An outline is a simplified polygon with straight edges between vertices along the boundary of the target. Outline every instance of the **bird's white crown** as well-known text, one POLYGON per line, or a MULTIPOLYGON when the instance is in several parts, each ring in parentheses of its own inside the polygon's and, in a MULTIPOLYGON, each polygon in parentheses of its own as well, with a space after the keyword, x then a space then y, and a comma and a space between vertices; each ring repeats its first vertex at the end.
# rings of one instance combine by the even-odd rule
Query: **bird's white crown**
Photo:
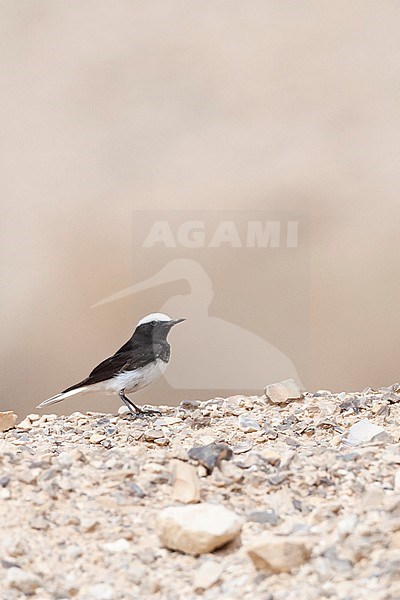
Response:
POLYGON ((152 313, 144 317, 138 322, 137 326, 139 326, 143 324, 148 323, 152 321, 169 321, 173 320, 167 315, 162 313, 152 313))

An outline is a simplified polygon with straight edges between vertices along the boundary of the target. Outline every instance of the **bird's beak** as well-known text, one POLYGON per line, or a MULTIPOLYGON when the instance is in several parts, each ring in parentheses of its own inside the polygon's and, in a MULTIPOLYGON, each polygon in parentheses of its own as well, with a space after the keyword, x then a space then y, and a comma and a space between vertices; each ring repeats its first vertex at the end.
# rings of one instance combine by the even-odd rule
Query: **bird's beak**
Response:
POLYGON ((171 326, 172 326, 179 323, 186 321, 186 319, 184 318, 178 318, 180 319, 173 320, 170 322, 171 326))

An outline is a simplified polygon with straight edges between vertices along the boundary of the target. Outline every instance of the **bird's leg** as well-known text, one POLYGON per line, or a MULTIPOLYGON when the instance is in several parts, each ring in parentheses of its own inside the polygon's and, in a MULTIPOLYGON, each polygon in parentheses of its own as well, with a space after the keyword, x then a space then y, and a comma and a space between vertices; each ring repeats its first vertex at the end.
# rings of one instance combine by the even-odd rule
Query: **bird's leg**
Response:
POLYGON ((162 415, 161 411, 154 409, 142 409, 134 404, 130 399, 126 397, 123 389, 123 390, 119 391, 119 396, 121 400, 128 408, 131 414, 137 418, 140 417, 144 417, 158 415, 162 415))
POLYGON ((135 417, 135 418, 139 416, 139 414, 134 410, 129 402, 129 401, 123 394, 119 393, 120 398, 122 401, 127 407, 131 416, 135 417))

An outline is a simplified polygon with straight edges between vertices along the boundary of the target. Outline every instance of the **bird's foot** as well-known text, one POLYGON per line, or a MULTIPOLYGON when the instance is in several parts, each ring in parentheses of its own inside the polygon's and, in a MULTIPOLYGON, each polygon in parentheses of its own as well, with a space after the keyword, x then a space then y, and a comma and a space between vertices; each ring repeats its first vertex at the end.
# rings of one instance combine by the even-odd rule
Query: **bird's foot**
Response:
POLYGON ((129 411, 124 416, 128 416, 133 419, 140 418, 147 418, 155 416, 161 416, 162 414, 160 410, 154 409, 150 409, 140 408, 132 403, 128 405, 129 411))
POLYGON ((160 411, 156 409, 143 409, 135 406, 135 410, 131 410, 131 408, 129 413, 126 413, 126 416, 130 415, 129 416, 134 419, 139 418, 147 418, 155 416, 160 416, 162 415, 161 411, 160 411))
POLYGON ((149 416, 161 416, 162 414, 162 412, 160 410, 156 409, 148 409, 140 408, 139 411, 139 415, 146 417, 149 416))
POLYGON ((157 415, 162 415, 161 411, 157 409, 144 409, 139 407, 135 404, 129 398, 128 399, 122 391, 119 395, 122 401, 127 407, 129 410, 129 415, 133 418, 145 418, 157 415))

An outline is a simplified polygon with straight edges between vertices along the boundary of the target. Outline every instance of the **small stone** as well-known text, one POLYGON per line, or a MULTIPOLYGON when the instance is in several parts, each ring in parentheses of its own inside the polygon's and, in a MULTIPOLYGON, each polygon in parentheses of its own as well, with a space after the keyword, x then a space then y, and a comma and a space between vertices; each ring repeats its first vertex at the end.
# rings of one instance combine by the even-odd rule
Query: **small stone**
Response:
POLYGON ((379 507, 383 506, 384 501, 385 497, 385 493, 384 490, 375 487, 371 485, 371 486, 367 487, 364 492, 360 499, 361 501, 361 506, 363 510, 368 511, 376 509, 379 507))
POLYGON ((53 523, 57 524, 59 526, 64 527, 68 525, 78 525, 80 524, 80 520, 77 516, 72 514, 69 512, 58 512, 60 513, 56 513, 52 519, 53 523))
POLYGON ((255 540, 246 548, 247 554, 257 569, 271 571, 274 573, 288 572, 306 562, 310 556, 311 552, 304 539, 293 537, 282 537, 270 534, 266 534, 255 540))
POLYGON ((19 423, 17 427, 22 430, 27 431, 31 429, 32 429, 32 424, 29 418, 27 416, 24 420, 19 423))
POLYGON ((301 445, 298 441, 293 439, 294 438, 286 437, 285 439, 285 443, 290 446, 293 447, 297 448, 301 445))
POLYGON ((124 416, 131 411, 129 409, 127 406, 123 405, 119 407, 118 411, 118 415, 123 416, 124 416))
POLYGON ((141 587, 142 596, 143 598, 147 598, 155 594, 161 590, 161 583, 157 577, 155 577, 149 576, 141 587))
POLYGON ((353 513, 350 513, 341 518, 338 523, 337 529, 341 537, 345 537, 351 534, 354 530, 357 524, 358 520, 357 515, 353 513))
POLYGON ((347 438, 347 443, 354 445, 370 442, 391 442, 393 437, 383 428, 373 423, 367 419, 363 419, 350 427, 347 438))
MULTIPOLYGON (((224 461, 221 463, 220 470, 221 473, 227 481, 227 483, 239 482, 243 480, 243 471, 236 465, 232 462, 224 461)), ((213 474, 218 472, 219 471, 214 471, 213 474)))
POLYGON ((162 447, 167 446, 169 445, 170 441, 169 439, 164 437, 162 437, 155 439, 154 442, 157 445, 162 447))
POLYGON ((273 450, 268 450, 268 449, 262 452, 262 459, 269 464, 274 465, 276 465, 280 463, 282 458, 280 454, 277 452, 273 450))
POLYGON ((130 561, 130 569, 127 574, 128 580, 137 585, 138 585, 145 579, 147 572, 145 566, 139 562, 134 562, 130 561))
POLYGON ((153 564, 156 559, 156 557, 155 553, 153 549, 149 547, 145 548, 142 548, 140 552, 140 558, 142 563, 146 565, 150 565, 153 564))
POLYGON ((41 471, 40 469, 27 469, 18 473, 18 477, 19 481, 20 481, 27 484, 31 484, 35 483, 37 478, 41 471))
POLYGON ((11 497, 11 491, 7 488, 2 487, 0 490, 0 500, 9 500, 11 497))
POLYGON ((74 559, 78 558, 83 555, 83 550, 80 545, 75 544, 73 544, 69 546, 64 550, 69 558, 74 559))
POLYGON ((35 422, 41 419, 40 415, 36 413, 32 413, 27 415, 27 420, 28 418, 31 422, 35 422))
POLYGON ((250 440, 239 443, 231 448, 234 454, 240 454, 245 453, 251 450, 253 446, 253 442, 250 440))
POLYGON ((22 556, 27 553, 27 547, 26 543, 23 539, 19 538, 15 538, 14 536, 9 537, 5 536, 7 537, 3 537, 2 541, 7 552, 11 557, 15 557, 22 556))
MULTIPOLYGON (((169 426, 179 424, 183 423, 181 422, 183 421, 179 418, 172 416, 163 416, 162 420, 164 425, 165 426, 169 426)), ((160 419, 156 419, 154 423, 155 423, 156 426, 159 423, 160 419)))
POLYGON ((393 464, 400 464, 400 453, 391 452, 386 450, 383 454, 382 458, 388 463, 393 464))
POLYGON ((261 427, 255 420, 248 417, 244 415, 240 415, 238 419, 238 423, 239 427, 243 432, 248 433, 258 431, 262 428, 261 427))
POLYGON ((278 485, 284 481, 287 477, 288 476, 288 472, 281 472, 272 475, 268 477, 268 481, 272 484, 270 485, 278 485))
POLYGON ((196 460, 207 469, 210 474, 215 467, 219 466, 222 460, 230 460, 232 457, 232 450, 225 444, 217 444, 213 443, 205 446, 194 447, 189 450, 188 454, 191 459, 196 460))
POLYGON ((196 469, 194 466, 180 460, 172 460, 172 468, 173 484, 172 495, 173 499, 185 503, 196 503, 200 501, 200 484, 196 469))
POLYGON ((84 533, 86 533, 93 532, 97 527, 99 523, 96 519, 88 517, 84 517, 80 519, 80 531, 84 533))
POLYGON ((197 473, 200 478, 202 478, 207 477, 209 473, 207 469, 203 465, 199 465, 197 468, 197 473))
POLYGON ((205 560, 196 571, 193 583, 193 587, 196 592, 200 592, 211 587, 215 583, 219 580, 223 570, 223 565, 217 561, 211 560, 205 560))
POLYGON ((169 454, 171 458, 179 459, 180 460, 187 461, 189 458, 187 450, 185 448, 178 444, 174 443, 170 448, 170 452, 169 454))
POLYGON ((164 433, 160 430, 149 429, 144 432, 144 436, 146 440, 151 442, 164 437, 164 433))
POLYGON ((113 587, 109 584, 105 583, 97 583, 99 584, 91 585, 88 589, 88 594, 90 599, 97 600, 114 600, 114 591, 113 587))
POLYGON ((143 498, 146 495, 140 486, 134 482, 129 482, 128 480, 127 485, 128 489, 131 496, 135 496, 139 498, 143 498))
POLYGON ((187 410, 194 410, 196 409, 200 406, 200 402, 199 401, 187 399, 182 401, 179 406, 184 409, 187 410))
POLYGON ((262 511, 254 511, 250 512, 247 516, 247 521, 254 522, 271 524, 272 525, 276 525, 278 521, 278 518, 276 514, 273 509, 262 511))
POLYGON ((12 567, 7 570, 6 578, 6 582, 10 588, 14 588, 20 591, 24 594, 32 594, 39 587, 41 583, 39 577, 32 572, 26 571, 18 567, 12 567))
POLYGON ((277 404, 285 404, 295 400, 300 400, 304 397, 296 383, 293 379, 289 379, 281 382, 268 385, 265 389, 264 392, 266 396, 272 403, 277 404))
POLYGON ((42 515, 39 515, 32 517, 29 522, 30 527, 37 530, 47 530, 49 527, 49 523, 47 519, 42 515))
POLYGON ((65 574, 64 580, 62 584, 62 590, 59 596, 54 596, 56 597, 63 598, 78 597, 79 592, 81 583, 79 578, 76 573, 70 572, 65 574))
POLYGON ((107 552, 114 553, 120 553, 128 551, 130 547, 130 543, 125 538, 121 538, 113 542, 106 543, 104 544, 104 548, 107 552))
POLYGON ((224 545, 239 536, 242 526, 242 520, 233 512, 220 505, 204 503, 178 507, 168 507, 159 512, 156 522, 156 530, 164 546, 173 550, 178 550, 187 554, 196 555, 210 552, 224 545))
POLYGON ((165 473, 165 470, 161 463, 157 462, 147 462, 143 465, 142 469, 151 473, 159 475, 165 473))
POLYGON ((214 443, 215 443, 215 439, 213 436, 209 435, 205 435, 200 437, 200 441, 202 445, 208 445, 214 443))
POLYGON ((7 411, 3 412, 0 412, 0 432, 4 432, 9 430, 15 427, 15 424, 18 418, 16 414, 12 411, 7 411))
POLYGON ((400 470, 397 470, 397 471, 394 478, 394 488, 396 491, 400 491, 400 470))
POLYGON ((356 452, 351 452, 349 453, 343 454, 342 457, 341 457, 343 461, 348 462, 354 461, 358 459, 359 458, 359 454, 356 452))
POLYGON ((93 444, 97 444, 101 442, 106 439, 106 435, 105 435, 101 433, 95 433, 89 438, 89 442, 93 444))
POLYGON ((72 465, 73 461, 73 458, 70 453, 66 452, 61 452, 58 456, 58 460, 59 464, 63 467, 68 468, 72 465))
POLYGON ((194 429, 197 430, 205 427, 209 427, 211 423, 211 418, 209 417, 196 417, 198 418, 193 418, 188 420, 188 424, 194 429))
POLYGON ((241 457, 240 457, 234 461, 239 467, 243 469, 247 469, 260 464, 261 460, 261 459, 260 455, 254 452, 250 452, 241 457))
POLYGON ((274 440, 278 437, 278 433, 273 428, 269 427, 265 427, 265 436, 270 440, 274 440))

